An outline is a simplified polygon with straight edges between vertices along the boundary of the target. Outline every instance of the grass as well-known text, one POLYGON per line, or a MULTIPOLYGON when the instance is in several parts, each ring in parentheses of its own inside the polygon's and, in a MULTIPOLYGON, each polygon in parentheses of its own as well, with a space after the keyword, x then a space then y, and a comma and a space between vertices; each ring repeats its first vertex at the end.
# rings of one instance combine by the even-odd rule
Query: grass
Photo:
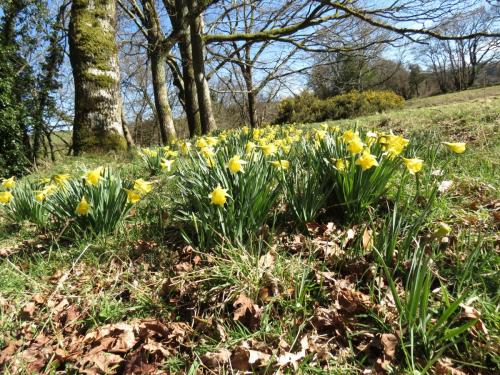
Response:
MULTIPOLYGON (((41 372, 64 371, 64 366, 77 366, 78 360, 52 351, 45 357, 38 355, 49 347, 62 349, 109 324, 157 319, 168 324, 187 324, 178 332, 161 340, 150 337, 150 341, 170 350, 167 356, 148 351, 149 361, 164 371, 183 373, 231 373, 240 366, 248 371, 274 372, 277 367, 249 365, 248 353, 281 360, 284 373, 331 374, 356 374, 386 366, 389 373, 411 373, 443 366, 471 373, 491 374, 500 372, 499 268, 498 239, 498 169, 500 109, 498 86, 409 102, 407 109, 334 123, 342 127, 393 130, 411 136, 418 151, 428 164, 431 153, 427 148, 444 140, 467 141, 469 151, 459 158, 439 152, 435 167, 444 171, 442 179, 454 182, 449 192, 437 195, 428 214, 423 201, 415 198, 415 185, 401 194, 410 202, 408 211, 395 212, 391 199, 371 213, 371 220, 353 225, 318 219, 318 226, 298 229, 289 223, 237 245, 222 242, 210 250, 185 244, 171 216, 182 186, 175 186, 168 177, 154 177, 156 189, 133 210, 131 217, 110 236, 67 241, 48 231, 40 231, 28 224, 13 225, 0 215, 0 349, 17 339, 22 341, 17 350, 27 356, 1 364, 3 373, 31 373, 29 365, 44 358, 41 372), (452 230, 443 243, 432 236, 438 222, 448 223, 452 230), (382 339, 394 335, 396 342, 395 355, 382 339), (224 349, 233 352, 230 364, 220 359, 224 349), (37 344, 36 339, 43 336, 51 338, 46 346, 37 344), (420 216, 423 224, 411 227, 420 216), (377 251, 393 251, 379 257, 377 251), (414 239, 419 238, 421 247, 415 246, 414 239), (370 251, 370 240, 378 250, 370 251), (449 363, 435 355, 451 358, 449 363)), ((84 168, 109 165, 124 178, 148 178, 149 172, 138 157, 111 154, 68 157, 41 167, 25 179, 36 180, 59 172, 80 176, 84 168)), ((432 192, 424 190, 431 173, 429 164, 420 193, 428 200, 432 192)), ((387 194, 392 198, 398 191, 396 183, 387 194)), ((90 347, 82 346, 85 359, 90 347)), ((139 340, 133 348, 142 348, 139 340)))

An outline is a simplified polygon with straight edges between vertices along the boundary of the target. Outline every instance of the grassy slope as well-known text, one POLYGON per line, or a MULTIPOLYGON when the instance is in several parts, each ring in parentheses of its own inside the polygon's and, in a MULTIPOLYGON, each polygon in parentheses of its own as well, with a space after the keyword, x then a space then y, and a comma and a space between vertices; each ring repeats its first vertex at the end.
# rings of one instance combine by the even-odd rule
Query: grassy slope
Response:
MULTIPOLYGON (((157 219, 147 215, 150 208, 166 207, 169 191, 160 189, 149 202, 138 208, 133 221, 119 236, 94 241, 89 245, 83 242, 70 245, 55 241, 53 233, 39 234, 27 225, 20 229, 9 225, 0 216, 0 254, 9 255, 0 257, 0 348, 21 333, 26 337, 31 337, 45 327, 50 327, 60 334, 59 322, 52 306, 46 300, 59 302, 65 299, 78 306, 84 331, 101 325, 139 317, 157 316, 162 317, 179 314, 171 304, 162 299, 162 286, 170 274, 170 268, 179 262, 180 254, 170 250, 169 233, 157 226, 157 219), (23 316, 21 310, 40 294, 46 304, 37 305, 32 317, 23 316)), ((498 198, 498 156, 500 152, 500 99, 498 88, 490 88, 495 94, 490 97, 465 101, 462 94, 411 101, 405 110, 337 122, 341 126, 361 126, 390 129, 425 137, 432 142, 443 140, 468 141, 469 152, 455 164, 454 175, 449 177, 457 183, 452 199, 442 203, 436 218, 447 221, 459 220, 465 228, 468 224, 483 228, 490 239, 496 237, 495 222, 490 216, 489 204, 498 198)), ((145 177, 146 173, 137 160, 110 155, 64 159, 40 169, 29 179, 64 172, 79 175, 76 171, 84 165, 93 166, 109 163, 122 174, 132 177, 145 177)), ((214 267, 213 272, 223 272, 214 276, 228 283, 228 294, 248 289, 251 284, 255 265, 244 263, 249 259, 227 250, 244 271, 233 273, 222 267, 214 267)), ((270 322, 266 329, 292 342, 300 332, 303 311, 298 298, 280 307, 297 321, 270 322)), ((305 272, 303 264, 294 257, 280 259, 281 273, 277 278, 286 286, 297 289, 296 278, 305 272)), ((482 313, 494 340, 498 340, 497 300, 492 291, 492 297, 481 299, 482 313)), ((331 372, 356 373, 364 366, 356 359, 340 360, 337 365, 333 365, 331 372)), ((190 358, 179 354, 166 363, 164 368, 172 371, 189 368, 190 358)), ((256 334, 227 327, 228 335, 226 346, 256 334)), ((207 341, 195 350, 199 353, 218 348, 220 343, 207 341)), ((495 252, 481 261, 493 263, 483 268, 486 273, 495 272, 495 257, 495 252)), ((481 355, 474 365, 481 367, 481 355)), ((305 362, 303 371, 312 371, 305 362)))

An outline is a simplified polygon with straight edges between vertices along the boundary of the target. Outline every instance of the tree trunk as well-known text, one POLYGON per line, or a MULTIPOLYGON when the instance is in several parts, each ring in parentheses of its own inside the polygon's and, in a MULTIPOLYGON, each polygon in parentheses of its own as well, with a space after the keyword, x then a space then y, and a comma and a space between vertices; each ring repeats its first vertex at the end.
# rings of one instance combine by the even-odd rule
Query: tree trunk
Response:
MULTIPOLYGON (((204 49, 205 48, 202 36, 203 32, 203 23, 200 15, 199 15, 190 19, 190 29, 192 56, 192 63, 195 81, 197 93, 202 132, 204 134, 216 129, 216 125, 213 113, 209 87, 205 72, 204 49)), ((193 13, 197 5, 195 0, 188 0, 189 11, 193 13)))
POLYGON ((166 54, 162 52, 159 48, 155 48, 150 54, 151 60, 151 65, 153 81, 153 89, 156 109, 159 126, 161 140, 162 144, 166 145, 171 141, 176 140, 176 131, 174 125, 171 109, 168 100, 168 95, 166 77, 166 54))
POLYGON ((122 125, 124 136, 126 140, 127 144, 127 149, 130 150, 134 145, 134 141, 131 134, 126 122, 125 115, 123 108, 123 103, 122 101, 121 112, 121 117, 122 125))
POLYGON ((257 125, 256 110, 255 106, 256 98, 255 91, 253 85, 252 62, 250 57, 251 47, 249 44, 245 48, 245 63, 243 67, 243 72, 247 93, 248 108, 248 112, 249 120, 251 128, 255 128, 257 125))
POLYGON ((119 77, 118 52, 115 39, 116 13, 116 2, 112 0, 74 0, 72 4, 69 31, 70 59, 72 67, 75 86, 75 113, 73 133, 73 153, 77 155, 84 151, 105 150, 125 150, 127 146, 123 133, 121 118, 121 97, 119 87, 119 77))
POLYGON ((186 116, 190 135, 190 137, 201 135, 202 131, 197 94, 195 79, 195 75, 193 67, 193 62, 190 38, 190 27, 187 16, 188 14, 188 8, 185 0, 175 0, 176 12, 176 17, 173 17, 176 25, 181 31, 179 42, 179 48, 182 64, 182 70, 184 89, 184 99, 186 116))

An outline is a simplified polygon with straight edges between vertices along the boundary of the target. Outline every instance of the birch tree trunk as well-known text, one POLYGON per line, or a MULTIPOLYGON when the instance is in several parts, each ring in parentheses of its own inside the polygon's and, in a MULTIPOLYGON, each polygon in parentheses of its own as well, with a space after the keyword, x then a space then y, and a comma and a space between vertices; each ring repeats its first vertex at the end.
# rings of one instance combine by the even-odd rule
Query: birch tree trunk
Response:
POLYGON ((112 0, 73 0, 69 29, 70 60, 72 67, 75 86, 75 113, 73 133, 73 149, 75 156, 85 151, 105 150, 124 150, 128 147, 123 134, 121 116, 121 98, 119 86, 120 79, 117 47, 115 38, 116 30, 116 2, 112 0))

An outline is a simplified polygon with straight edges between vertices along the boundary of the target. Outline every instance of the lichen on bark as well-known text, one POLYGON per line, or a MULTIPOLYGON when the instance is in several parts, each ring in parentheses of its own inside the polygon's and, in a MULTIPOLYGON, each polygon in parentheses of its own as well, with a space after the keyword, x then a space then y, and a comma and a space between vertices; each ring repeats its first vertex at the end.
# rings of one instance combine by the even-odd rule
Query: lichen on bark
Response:
POLYGON ((73 146, 75 154, 98 149, 109 150, 117 150, 126 149, 126 142, 123 136, 123 130, 121 120, 121 102, 119 86, 119 79, 118 52, 115 38, 116 14, 116 4, 114 0, 74 0, 72 4, 70 26, 70 56, 75 84, 75 114, 73 136, 73 146))

